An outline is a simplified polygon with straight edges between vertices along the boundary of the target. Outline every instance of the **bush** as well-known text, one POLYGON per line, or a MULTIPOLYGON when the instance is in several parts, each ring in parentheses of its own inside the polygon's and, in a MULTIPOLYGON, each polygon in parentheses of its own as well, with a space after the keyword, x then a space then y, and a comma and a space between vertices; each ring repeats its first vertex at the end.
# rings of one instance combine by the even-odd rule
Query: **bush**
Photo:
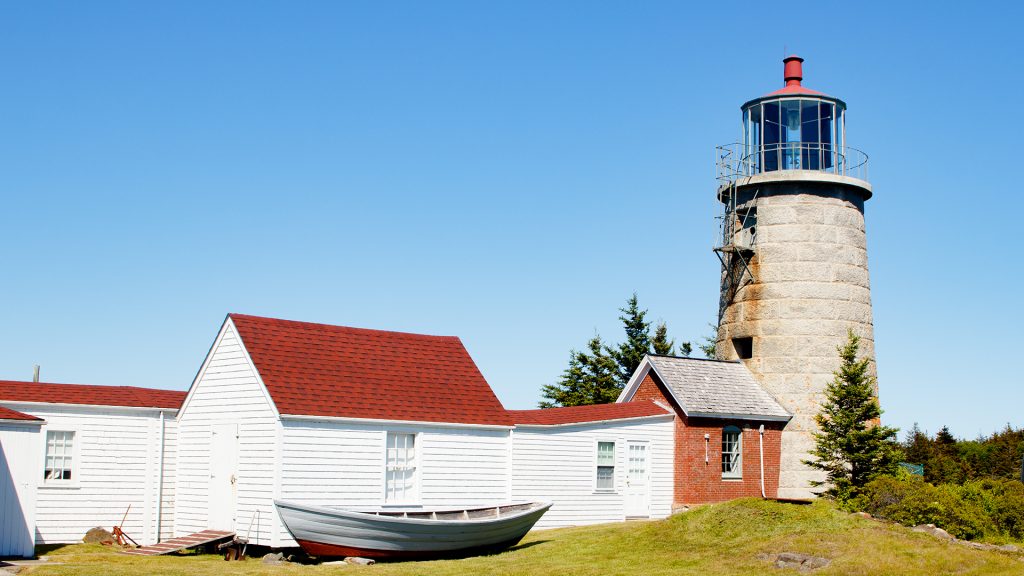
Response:
POLYGON ((963 485, 945 484, 934 486, 915 476, 901 475, 896 477, 880 477, 867 484, 859 496, 847 503, 846 508, 865 511, 873 515, 911 526, 922 524, 935 524, 958 538, 971 540, 984 537, 1024 539, 1024 484, 1016 480, 994 479, 976 480, 963 485))
POLYGON ((962 489, 964 499, 976 502, 984 509, 991 519, 998 534, 1008 536, 1015 539, 1024 539, 1024 484, 1018 481, 995 478, 973 481, 965 484, 962 489))

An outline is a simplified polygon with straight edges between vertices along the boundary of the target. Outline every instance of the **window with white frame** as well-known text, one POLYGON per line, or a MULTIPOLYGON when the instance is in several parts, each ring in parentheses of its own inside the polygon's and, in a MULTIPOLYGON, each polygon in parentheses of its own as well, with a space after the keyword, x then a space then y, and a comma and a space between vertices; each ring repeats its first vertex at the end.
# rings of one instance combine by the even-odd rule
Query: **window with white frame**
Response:
POLYGON ((46 431, 46 446, 44 476, 45 481, 67 481, 72 480, 74 467, 73 458, 74 438, 76 434, 72 431, 46 431))
POLYGON ((596 481, 595 488, 599 491, 614 491, 615 487, 614 481, 615 461, 615 442, 598 442, 597 447, 596 472, 596 481))
POLYGON ((387 432, 385 498, 385 503, 407 503, 416 501, 416 435, 411 433, 403 433, 387 432))
POLYGON ((722 438, 722 477, 735 479, 742 478, 742 432, 738 427, 732 426, 728 426, 723 429, 722 438))

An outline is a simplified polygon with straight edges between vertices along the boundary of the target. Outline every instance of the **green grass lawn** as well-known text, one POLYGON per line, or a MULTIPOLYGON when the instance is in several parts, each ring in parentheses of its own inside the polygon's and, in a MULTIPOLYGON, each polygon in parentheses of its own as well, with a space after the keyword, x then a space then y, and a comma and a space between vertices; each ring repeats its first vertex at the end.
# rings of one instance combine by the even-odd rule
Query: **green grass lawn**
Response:
POLYGON ((833 563, 813 574, 916 575, 959 574, 1024 575, 1024 555, 972 549, 913 532, 906 528, 851 516, 824 502, 804 506, 748 499, 700 508, 662 521, 624 523, 532 532, 514 549, 498 555, 457 560, 352 566, 263 565, 257 558, 242 562, 227 562, 215 555, 188 555, 145 558, 126 556, 99 545, 69 545, 48 552, 53 564, 33 567, 31 575, 148 575, 181 574, 198 575, 323 574, 356 571, 383 576, 478 574, 540 576, 569 574, 607 576, 619 574, 668 575, 747 575, 796 573, 777 569, 758 555, 782 552, 799 552, 830 558, 833 563))

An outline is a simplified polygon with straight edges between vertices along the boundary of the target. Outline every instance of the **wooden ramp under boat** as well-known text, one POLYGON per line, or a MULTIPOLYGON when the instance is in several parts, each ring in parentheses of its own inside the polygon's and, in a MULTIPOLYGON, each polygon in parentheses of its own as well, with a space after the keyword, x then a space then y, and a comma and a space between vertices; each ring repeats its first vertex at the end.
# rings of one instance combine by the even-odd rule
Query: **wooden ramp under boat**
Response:
POLYGON ((122 553, 126 554, 147 556, 160 555, 182 550, 229 539, 235 536, 235 532, 211 530, 206 530, 189 535, 166 540, 157 544, 124 551, 122 553))

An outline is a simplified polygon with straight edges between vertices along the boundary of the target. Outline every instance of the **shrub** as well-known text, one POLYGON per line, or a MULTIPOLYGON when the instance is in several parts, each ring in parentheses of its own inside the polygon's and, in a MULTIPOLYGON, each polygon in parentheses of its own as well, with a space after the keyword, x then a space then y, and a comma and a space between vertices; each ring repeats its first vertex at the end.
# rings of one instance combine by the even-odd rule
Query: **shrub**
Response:
POLYGON ((976 502, 982 507, 991 519, 996 533, 1016 539, 1024 539, 1024 484, 1018 481, 999 478, 994 478, 968 482, 961 488, 964 499, 976 502))
POLYGON ((996 479, 975 480, 962 486, 951 484, 931 485, 921 478, 904 474, 896 477, 880 477, 867 484, 861 494, 847 504, 846 508, 866 511, 876 516, 911 526, 929 523, 941 527, 958 538, 971 540, 984 537, 1024 539, 1024 484, 1016 480, 996 479))

